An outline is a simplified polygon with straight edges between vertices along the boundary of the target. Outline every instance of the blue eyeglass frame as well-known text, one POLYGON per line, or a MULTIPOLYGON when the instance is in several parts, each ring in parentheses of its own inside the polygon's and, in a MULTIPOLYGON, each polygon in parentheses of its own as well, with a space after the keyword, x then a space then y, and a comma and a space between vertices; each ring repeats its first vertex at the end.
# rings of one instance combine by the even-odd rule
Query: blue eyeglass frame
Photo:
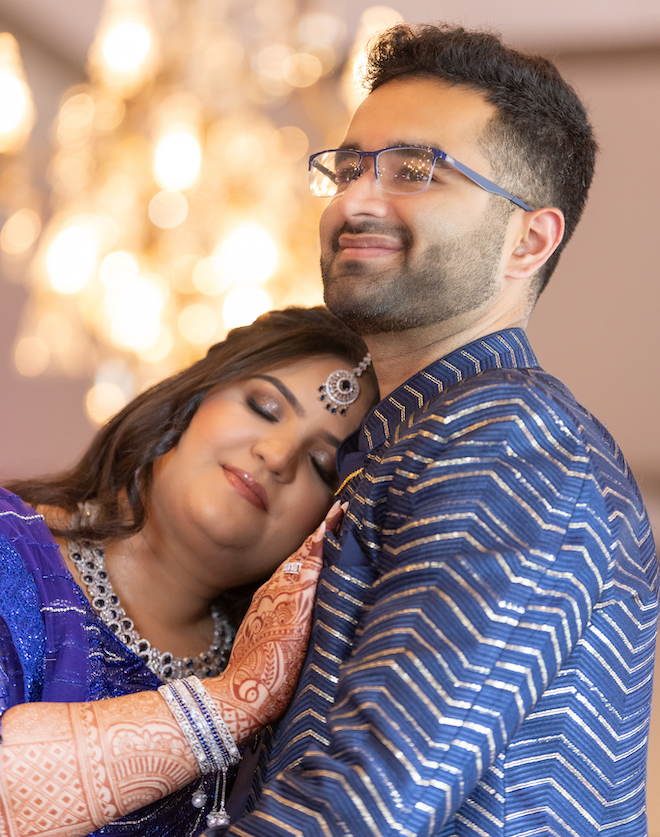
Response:
POLYGON ((332 172, 314 164, 315 159, 324 154, 350 151, 359 155, 358 166, 348 185, 358 179, 364 172, 362 165, 363 159, 367 157, 374 157, 374 172, 376 180, 381 187, 390 194, 419 194, 428 188, 436 161, 442 159, 482 189, 490 193, 502 196, 516 205, 526 211, 534 211, 531 207, 493 182, 456 160, 441 149, 425 146, 394 146, 381 149, 377 151, 361 151, 349 148, 329 149, 310 155, 308 169, 311 174, 312 168, 316 168, 332 180, 332 172), (380 183, 378 168, 378 157, 383 152, 394 150, 402 150, 408 148, 419 149, 432 152, 434 156, 429 177, 423 189, 413 192, 406 193, 390 192, 380 183))

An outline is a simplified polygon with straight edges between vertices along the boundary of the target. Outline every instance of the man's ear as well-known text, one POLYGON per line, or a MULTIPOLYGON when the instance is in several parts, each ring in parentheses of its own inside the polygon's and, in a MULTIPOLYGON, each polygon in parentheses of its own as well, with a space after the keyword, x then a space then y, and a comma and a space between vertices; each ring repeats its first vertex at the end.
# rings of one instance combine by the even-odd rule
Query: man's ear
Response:
POLYGON ((560 244, 564 234, 565 223, 563 213, 558 208, 551 207, 518 214, 518 223, 514 225, 514 234, 513 249, 505 267, 505 276, 514 279, 524 279, 533 276, 548 259, 560 244))

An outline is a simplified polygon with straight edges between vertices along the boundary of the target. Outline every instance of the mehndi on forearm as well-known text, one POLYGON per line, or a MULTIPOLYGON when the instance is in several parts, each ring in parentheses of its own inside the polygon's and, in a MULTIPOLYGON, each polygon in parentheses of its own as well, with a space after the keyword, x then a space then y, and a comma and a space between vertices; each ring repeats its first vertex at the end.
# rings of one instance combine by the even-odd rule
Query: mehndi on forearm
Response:
POLYGON ((23 704, 7 711, 2 720, 3 743, 0 747, 0 833, 16 837, 41 836, 75 837, 86 834, 184 786, 199 774, 197 763, 174 719, 160 696, 153 693, 142 693, 98 702, 66 704, 40 703, 23 704))

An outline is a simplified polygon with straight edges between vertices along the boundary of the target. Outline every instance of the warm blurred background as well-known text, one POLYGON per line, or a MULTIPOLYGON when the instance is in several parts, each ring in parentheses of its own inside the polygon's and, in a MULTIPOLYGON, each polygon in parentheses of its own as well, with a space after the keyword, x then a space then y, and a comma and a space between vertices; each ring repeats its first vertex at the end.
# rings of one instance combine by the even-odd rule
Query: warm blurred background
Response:
MULTIPOLYGON (((58 469, 73 462, 98 425, 144 387, 199 356, 230 327, 250 321, 268 307, 321 301, 316 230, 322 202, 307 196, 307 155, 337 144, 362 93, 355 79, 366 36, 391 22, 444 20, 500 30, 510 44, 549 55, 578 89, 590 111, 603 150, 586 214, 533 318, 530 333, 543 366, 562 380, 608 425, 630 461, 660 532, 660 379, 656 365, 659 354, 660 284, 655 263, 660 217, 660 8, 658 0, 556 0, 551 4, 478 0, 400 0, 390 7, 349 0, 0 0, 0 326, 0 480, 58 469)), ((660 723, 652 742, 649 804, 651 837, 660 837, 660 802, 652 791, 660 769, 660 723)))

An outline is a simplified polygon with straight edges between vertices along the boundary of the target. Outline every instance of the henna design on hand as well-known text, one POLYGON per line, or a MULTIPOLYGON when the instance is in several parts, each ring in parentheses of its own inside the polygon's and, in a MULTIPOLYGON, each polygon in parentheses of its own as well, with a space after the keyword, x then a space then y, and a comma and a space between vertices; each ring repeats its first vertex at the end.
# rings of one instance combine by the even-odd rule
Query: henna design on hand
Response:
POLYGON ((84 704, 24 704, 7 711, 3 718, 2 769, 0 773, 0 833, 18 837, 45 835, 82 836, 184 786, 199 774, 197 764, 170 712, 159 695, 152 693, 141 694, 84 704))
MULTIPOLYGON (((196 759, 160 694, 149 692, 83 704, 30 703, 12 707, 2 716, 3 742, 0 751, 0 837, 80 837, 182 787, 200 774, 196 759)), ((238 634, 226 672, 205 684, 218 701, 226 723, 237 742, 245 739, 264 723, 280 715, 292 697, 307 647, 316 585, 322 562, 322 542, 325 524, 288 560, 302 565, 298 574, 283 573, 280 568, 257 592, 238 634)), ((338 525, 342 510, 335 505, 326 518, 329 528, 338 525)))
MULTIPOLYGON (((306 651, 311 625, 311 620, 317 581, 322 564, 322 542, 326 528, 325 521, 255 594, 250 607, 238 631, 220 692, 215 690, 225 721, 240 740, 255 732, 259 727, 281 715, 293 696, 306 651), (282 566, 299 562, 301 566, 298 573, 282 572, 282 566)), ((337 519, 337 503, 327 517, 334 524, 337 519)), ((213 681, 207 681, 207 688, 214 694, 213 681)))

